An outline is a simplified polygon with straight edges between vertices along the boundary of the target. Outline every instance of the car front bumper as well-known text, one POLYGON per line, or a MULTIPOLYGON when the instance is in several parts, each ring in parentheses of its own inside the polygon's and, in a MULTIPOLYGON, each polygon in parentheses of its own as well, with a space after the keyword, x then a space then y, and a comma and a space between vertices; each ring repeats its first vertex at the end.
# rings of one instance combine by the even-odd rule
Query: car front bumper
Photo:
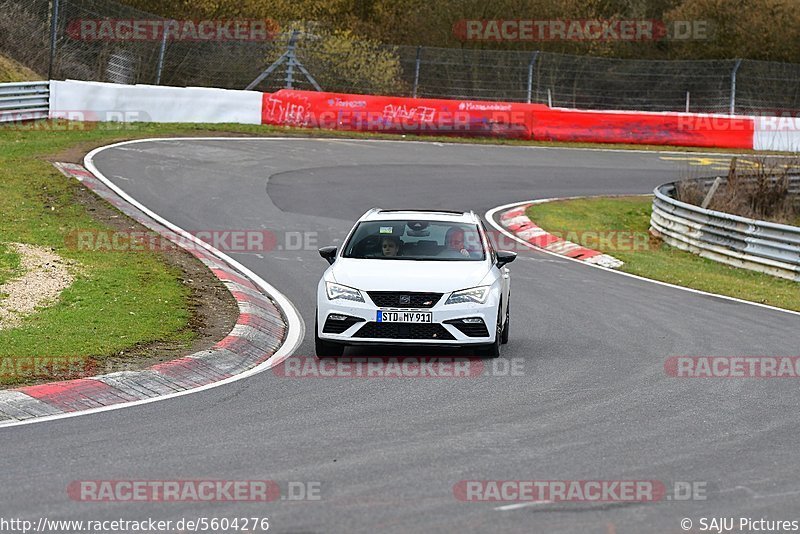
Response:
POLYGON ((449 294, 445 294, 437 304, 430 308, 379 307, 366 296, 364 303, 340 299, 329 301, 324 293, 318 296, 317 334, 319 338, 328 342, 336 342, 349 345, 402 345, 473 346, 490 344, 495 341, 498 307, 497 291, 492 291, 486 302, 482 304, 474 303, 444 304, 449 294), (378 323, 377 318, 377 310, 384 310, 410 312, 432 312, 432 323, 378 323), (346 316, 347 320, 339 324, 337 329, 347 327, 339 333, 325 332, 326 324, 331 325, 336 323, 328 318, 332 315, 346 316), (463 323, 462 319, 480 319, 482 323, 463 323), (481 326, 485 327, 485 331, 481 332, 481 326))

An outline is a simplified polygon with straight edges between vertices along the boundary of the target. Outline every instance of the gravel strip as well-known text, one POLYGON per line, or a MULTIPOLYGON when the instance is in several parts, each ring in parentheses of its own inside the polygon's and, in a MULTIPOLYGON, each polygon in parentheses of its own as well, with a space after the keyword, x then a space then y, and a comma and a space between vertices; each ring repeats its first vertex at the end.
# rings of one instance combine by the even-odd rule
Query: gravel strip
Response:
POLYGON ((47 248, 28 244, 8 243, 9 247, 13 248, 20 257, 20 265, 24 272, 22 276, 8 281, 0 286, 0 293, 8 296, 0 300, 0 330, 17 327, 24 317, 35 312, 37 308, 53 304, 64 289, 71 285, 74 279, 68 267, 75 264, 70 260, 65 260, 47 248))

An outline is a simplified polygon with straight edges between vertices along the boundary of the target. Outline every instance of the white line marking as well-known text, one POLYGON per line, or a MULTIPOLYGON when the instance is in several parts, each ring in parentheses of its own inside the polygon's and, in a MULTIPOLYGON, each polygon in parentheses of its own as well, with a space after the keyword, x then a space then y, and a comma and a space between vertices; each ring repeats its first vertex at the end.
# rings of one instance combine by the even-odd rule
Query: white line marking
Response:
POLYGON ((518 503, 496 507, 495 506, 494 510, 499 511, 508 511, 515 510, 521 508, 532 506, 547 504, 552 504, 552 501, 546 500, 537 501, 518 503))
POLYGON ((725 489, 719 491, 719 493, 725 493, 734 492, 738 490, 743 490, 748 493, 748 496, 754 499, 771 498, 778 497, 791 496, 795 495, 800 494, 800 490, 796 490, 778 493, 768 494, 760 494, 746 486, 738 485, 733 488, 729 488, 725 489))
MULTIPOLYGON (((507 236, 532 249, 583 265, 594 268, 667 287, 698 294, 741 303, 790 314, 800 316, 800 312, 785 309, 728 296, 710 293, 703 291, 676 285, 661 281, 655 280, 590 263, 580 260, 556 254, 548 250, 533 245, 513 235, 495 221, 494 216, 497 212, 508 210, 521 205, 542 203, 554 201, 592 197, 565 197, 563 198, 552 198, 532 200, 512 203, 493 208, 487 211, 484 217, 490 225, 507 236)), ((636 196, 634 195, 615 195, 619 196, 636 196)))

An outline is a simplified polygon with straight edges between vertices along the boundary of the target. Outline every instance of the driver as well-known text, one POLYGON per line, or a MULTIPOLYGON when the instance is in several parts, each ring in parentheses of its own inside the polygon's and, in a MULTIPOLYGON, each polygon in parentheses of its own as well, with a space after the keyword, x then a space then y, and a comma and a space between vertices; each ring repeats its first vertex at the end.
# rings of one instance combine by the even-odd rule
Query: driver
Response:
POLYGON ((383 256, 388 257, 394 257, 399 255, 400 249, 400 242, 398 238, 394 237, 387 237, 389 236, 381 238, 381 249, 383 256))
POLYGON ((445 239, 445 244, 448 250, 458 252, 465 256, 469 256, 469 252, 465 247, 465 233, 463 229, 456 227, 452 227, 446 232, 445 239))

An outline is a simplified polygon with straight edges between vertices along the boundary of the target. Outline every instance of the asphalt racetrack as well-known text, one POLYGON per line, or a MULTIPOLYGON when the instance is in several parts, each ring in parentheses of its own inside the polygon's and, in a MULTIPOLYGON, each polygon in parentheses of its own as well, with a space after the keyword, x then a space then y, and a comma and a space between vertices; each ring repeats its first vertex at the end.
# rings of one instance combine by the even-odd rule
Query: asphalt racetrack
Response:
MULTIPOLYGON (((679 533, 682 519, 708 517, 800 519, 799 383, 793 379, 684 379, 667 377, 663 365, 670 356, 798 356, 799 316, 661 286, 530 250, 512 264, 512 328, 500 360, 517 364, 515 376, 502 375, 499 368, 475 378, 402 379, 286 378, 269 371, 226 386, 142 406, 0 430, 2 473, 0 516, 34 519, 147 519, 269 517, 270 531, 293 533, 360 532, 679 533), (132 480, 223 479, 319 482, 321 499, 267 503, 83 502, 69 498, 66 488, 72 480, 132 480), (701 483, 706 500, 643 502, 565 502, 547 503, 461 502, 453 488, 464 480, 656 480, 670 489, 679 482, 701 483)), ((636 152, 424 143, 296 139, 242 139, 234 140, 165 140, 126 145, 99 152, 94 162, 106 176, 140 202, 185 230, 269 229, 282 249, 230 254, 294 301, 306 324, 306 339, 294 354, 312 357, 316 283, 326 266, 315 248, 340 240, 356 218, 371 207, 471 209, 482 215, 497 205, 537 198, 645 192, 688 171, 701 175, 710 168, 689 167, 683 155, 636 152), (311 245, 297 250, 286 245, 299 232, 311 245)), ((348 355, 372 355, 361 348, 348 355)))

